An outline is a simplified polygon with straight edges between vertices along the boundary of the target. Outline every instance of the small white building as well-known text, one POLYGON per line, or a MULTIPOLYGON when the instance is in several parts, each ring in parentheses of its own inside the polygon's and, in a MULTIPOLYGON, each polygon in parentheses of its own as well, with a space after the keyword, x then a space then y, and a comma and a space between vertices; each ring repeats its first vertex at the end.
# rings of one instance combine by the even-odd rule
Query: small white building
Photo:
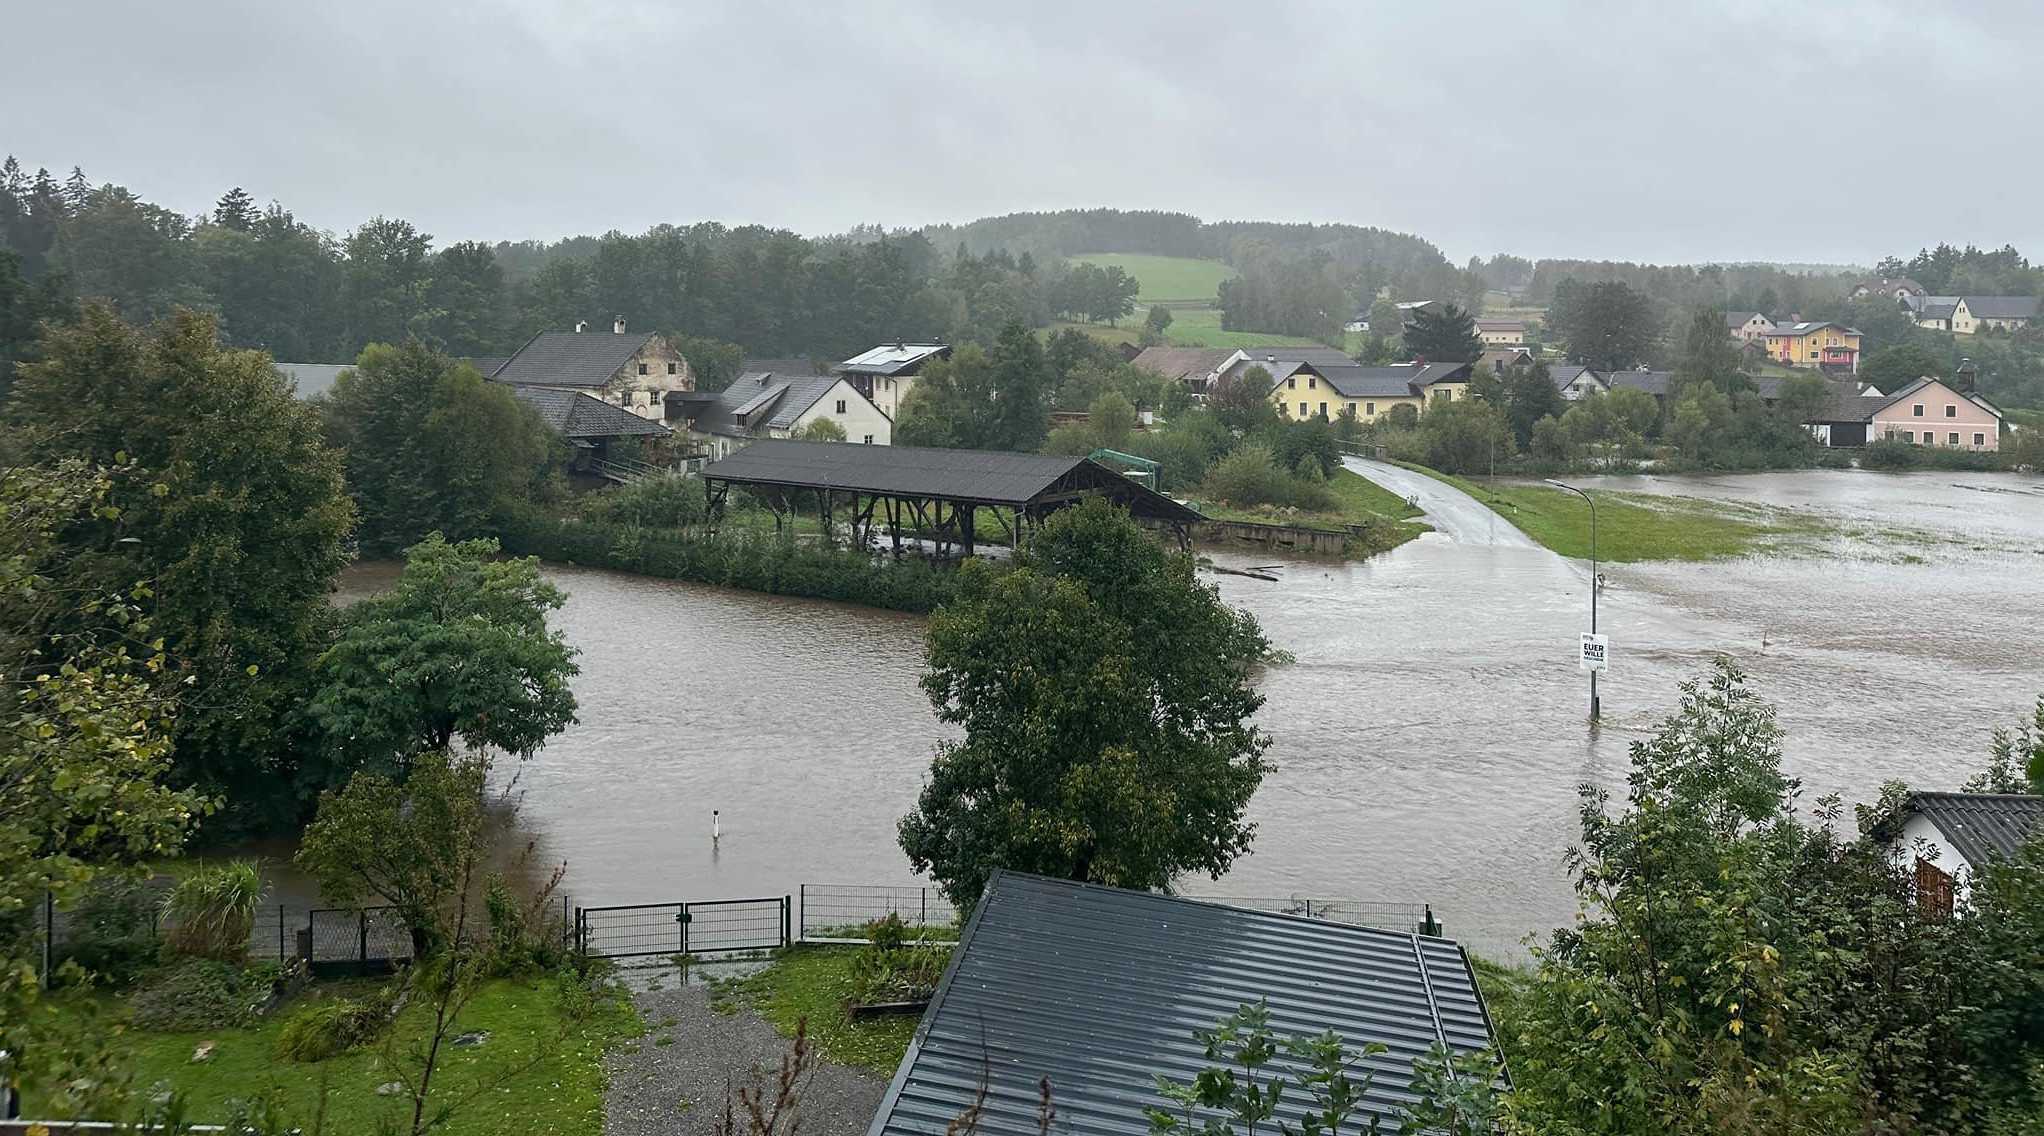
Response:
POLYGON ((898 417, 901 402, 913 388, 921 369, 931 361, 949 357, 953 348, 946 344, 897 342, 876 347, 840 363, 832 370, 844 377, 891 420, 898 417))
POLYGON ((891 445, 892 420, 843 376, 750 371, 735 378, 731 385, 711 399, 692 399, 683 403, 688 437, 706 449, 711 460, 720 459, 756 440, 792 438, 820 420, 832 421, 843 431, 845 441, 852 444, 891 445))
POLYGON ((2044 828, 2044 796, 2023 794, 1949 792, 1914 793, 1902 813, 1892 821, 1886 836, 1895 864, 1913 871, 1919 903, 1928 911, 1948 914, 1965 903, 1974 873, 1991 861, 2016 857, 2025 843, 2044 828))

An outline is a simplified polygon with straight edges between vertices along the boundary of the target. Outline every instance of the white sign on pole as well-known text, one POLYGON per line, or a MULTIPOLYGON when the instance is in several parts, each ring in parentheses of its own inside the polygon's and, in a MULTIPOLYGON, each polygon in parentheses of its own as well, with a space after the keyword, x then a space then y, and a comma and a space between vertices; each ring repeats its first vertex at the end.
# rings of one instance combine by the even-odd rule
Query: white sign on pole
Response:
POLYGON ((1579 668, 1584 671, 1599 672, 1608 670, 1608 637, 1601 634, 1581 633, 1580 641, 1579 668))

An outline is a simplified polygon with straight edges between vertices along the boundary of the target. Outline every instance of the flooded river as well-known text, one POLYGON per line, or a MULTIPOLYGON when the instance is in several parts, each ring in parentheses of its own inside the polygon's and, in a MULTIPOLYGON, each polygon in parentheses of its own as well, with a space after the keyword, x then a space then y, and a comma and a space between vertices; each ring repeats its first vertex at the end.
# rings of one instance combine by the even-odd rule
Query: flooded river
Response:
MULTIPOLYGON (((2017 720, 2044 687, 2044 478, 1839 472, 1690 479, 1586 479, 1597 488, 1704 496, 1809 509, 1854 531, 1909 527, 1904 540, 1842 536, 1822 555, 1609 567, 1601 617, 1614 657, 1602 684, 1605 725, 1588 729, 1586 678, 1575 669, 1575 635, 1587 625, 1587 568, 1478 525, 1456 524, 1365 563, 1289 562, 1279 583, 1215 576, 1225 599, 1250 609, 1296 661, 1262 678, 1276 770, 1255 797, 1255 848, 1223 881, 1187 880, 1188 892, 1256 896, 1295 894, 1432 903, 1452 933, 1480 949, 1510 954, 1526 934, 1567 922, 1574 908, 1560 859, 1575 833, 1578 783, 1622 787, 1628 744, 1646 734, 1715 651, 1739 657, 1788 730, 1788 763, 1810 799, 1829 792, 1866 800, 1885 778, 1951 788, 1982 763, 1990 727, 2017 720)), ((580 721, 521 770, 519 822, 546 855, 569 862, 568 889, 584 904, 781 894, 805 882, 894 883, 910 879, 893 827, 918 790, 940 727, 919 688, 922 621, 911 616, 562 567, 549 573, 570 594, 559 623, 581 651, 580 721), (722 839, 711 841, 711 810, 721 813, 722 839)), ((1269 564, 1270 557, 1221 554, 1224 565, 1269 564)))

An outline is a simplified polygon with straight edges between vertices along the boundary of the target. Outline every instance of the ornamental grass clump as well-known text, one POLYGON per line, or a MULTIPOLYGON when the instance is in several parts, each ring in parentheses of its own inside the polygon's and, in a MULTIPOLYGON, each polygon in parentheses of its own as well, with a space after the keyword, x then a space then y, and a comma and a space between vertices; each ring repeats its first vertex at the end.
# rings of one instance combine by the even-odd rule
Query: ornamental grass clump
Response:
POLYGON ((256 914, 267 890, 255 861, 239 860, 217 865, 202 866, 182 878, 164 901, 165 940, 172 950, 181 954, 234 962, 245 958, 256 914))

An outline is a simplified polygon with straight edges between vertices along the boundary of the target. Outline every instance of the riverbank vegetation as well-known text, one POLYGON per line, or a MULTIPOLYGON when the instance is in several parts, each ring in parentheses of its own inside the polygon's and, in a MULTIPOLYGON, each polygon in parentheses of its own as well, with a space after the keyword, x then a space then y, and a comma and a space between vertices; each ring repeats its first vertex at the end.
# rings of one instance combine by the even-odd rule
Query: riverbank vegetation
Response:
MULTIPOLYGON (((1760 552, 1796 539, 1819 536, 1831 531, 1825 523, 1778 510, 1696 498, 1593 491, 1596 502, 1595 550, 1603 563, 1661 560, 1699 561, 1730 558, 1760 552)), ((1554 487, 1520 482, 1465 479, 1420 466, 1407 466, 1470 494, 1554 553, 1587 560, 1592 554, 1591 508, 1580 496, 1554 487)))

